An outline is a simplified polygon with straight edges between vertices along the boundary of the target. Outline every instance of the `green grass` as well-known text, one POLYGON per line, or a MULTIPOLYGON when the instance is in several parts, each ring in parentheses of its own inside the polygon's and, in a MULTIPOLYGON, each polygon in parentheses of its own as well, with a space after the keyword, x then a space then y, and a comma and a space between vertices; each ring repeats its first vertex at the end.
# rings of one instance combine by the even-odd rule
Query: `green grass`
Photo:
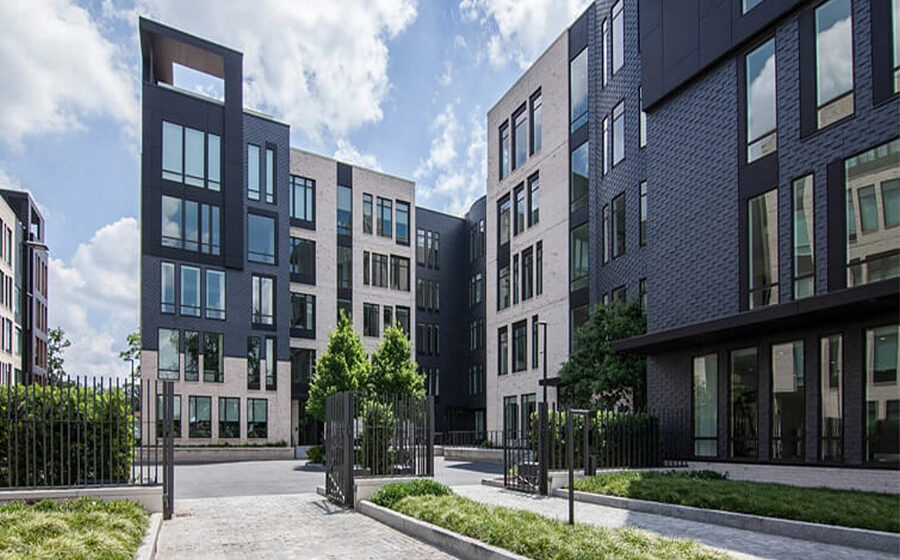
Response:
POLYGON ((658 559, 679 560, 724 559, 728 558, 691 541, 663 538, 644 531, 629 528, 609 529, 583 524, 570 525, 530 512, 483 504, 455 495, 440 496, 426 495, 404 497, 393 505, 395 511, 536 560, 603 560, 645 560, 658 559))
POLYGON ((387 484, 381 487, 371 498, 372 502, 383 507, 391 508, 399 501, 408 496, 422 496, 426 495, 437 496, 443 496, 453 494, 450 488, 431 479, 427 478, 421 478, 407 482, 396 482, 387 484))
POLYGON ((133 558, 144 536, 149 517, 143 508, 136 503, 123 501, 101 502, 87 497, 59 504, 46 500, 30 506, 20 502, 0 507, 0 559, 89 559, 112 560, 133 558))
POLYGON ((818 488, 803 488, 780 484, 732 481, 711 473, 672 472, 627 472, 606 474, 575 481, 575 489, 579 491, 689 506, 802 521, 900 533, 900 495, 818 488))

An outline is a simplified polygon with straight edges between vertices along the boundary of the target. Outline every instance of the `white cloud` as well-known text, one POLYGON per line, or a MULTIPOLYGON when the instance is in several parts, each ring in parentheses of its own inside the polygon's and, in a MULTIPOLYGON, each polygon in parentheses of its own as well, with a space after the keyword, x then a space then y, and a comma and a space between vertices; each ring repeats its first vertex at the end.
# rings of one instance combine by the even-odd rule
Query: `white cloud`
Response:
POLYGON ((452 83, 453 79, 453 67, 450 61, 444 61, 444 70, 438 78, 438 82, 443 86, 448 86, 452 83))
POLYGON ((139 10, 152 18, 243 52, 244 84, 244 103, 272 114, 290 123, 292 131, 319 143, 325 137, 341 138, 365 124, 381 121, 383 114, 381 106, 389 93, 387 41, 397 36, 416 19, 416 0, 377 0, 362 3, 351 0, 333 0, 326 2, 299 2, 292 0, 262 0, 255 2, 185 2, 181 0, 139 0, 139 10))
POLYGON ((574 19, 584 11, 590 3, 590 0, 461 0, 459 6, 463 19, 472 22, 477 22, 490 34, 487 45, 489 62, 495 67, 500 67, 513 60, 522 69, 527 68, 574 19))
POLYGON ((333 158, 342 162, 366 168, 377 171, 381 171, 381 167, 378 163, 377 159, 374 155, 362 153, 346 139, 341 138, 337 140, 336 147, 333 158))
POLYGON ((137 220, 131 217, 125 217, 99 229, 87 244, 80 244, 68 263, 60 259, 51 257, 49 269, 49 320, 51 328, 61 326, 73 345, 64 352, 65 368, 68 374, 105 376, 118 375, 123 376, 130 372, 130 365, 117 358, 118 351, 124 349, 126 336, 138 327, 140 235, 137 220))
POLYGON ((836 96, 852 88, 852 28, 850 18, 838 21, 820 34, 817 45, 819 62, 817 66, 818 93, 819 103, 830 101, 836 96))
POLYGON ((57 133, 82 128, 84 119, 97 116, 111 118, 123 124, 132 135, 137 136, 138 104, 131 70, 125 62, 134 45, 115 45, 102 35, 97 23, 85 9, 68 0, 30 0, 23 2, 0 2, 0 73, 5 77, 0 92, 0 139, 13 148, 20 148, 25 136, 47 133, 57 133))

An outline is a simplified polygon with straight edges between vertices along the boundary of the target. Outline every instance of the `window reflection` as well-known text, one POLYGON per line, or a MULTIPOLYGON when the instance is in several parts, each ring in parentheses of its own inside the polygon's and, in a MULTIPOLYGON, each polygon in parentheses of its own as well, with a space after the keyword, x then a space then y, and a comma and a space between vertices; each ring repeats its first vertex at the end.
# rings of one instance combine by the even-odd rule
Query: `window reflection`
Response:
POLYGON ((804 367, 804 345, 801 340, 772 346, 772 424, 771 429, 772 459, 802 460, 804 456, 805 398, 804 367))
POLYGON ((778 229, 777 188, 749 200, 748 206, 749 270, 749 308, 752 309, 778 303, 778 229))
POLYGON ((900 328, 896 325, 882 327, 866 330, 865 353, 867 461, 873 463, 890 464, 897 465, 900 461, 900 402, 900 385, 898 385, 898 338, 900 338, 900 328))
POLYGON ((843 380, 842 335, 833 335, 820 339, 820 383, 821 405, 820 432, 820 458, 825 461, 832 460, 841 461, 843 453, 843 380))
POLYGON ((746 66, 747 140, 747 159, 748 163, 775 151, 777 146, 776 119, 776 75, 775 40, 771 39, 747 55, 745 60, 746 66))

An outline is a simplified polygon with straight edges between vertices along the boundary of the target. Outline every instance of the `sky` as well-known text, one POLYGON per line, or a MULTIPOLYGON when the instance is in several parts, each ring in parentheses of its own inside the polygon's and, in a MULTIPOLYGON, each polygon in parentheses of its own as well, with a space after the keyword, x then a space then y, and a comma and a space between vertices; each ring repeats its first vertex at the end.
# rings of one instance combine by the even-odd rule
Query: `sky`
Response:
POLYGON ((31 191, 43 212, 50 251, 49 324, 62 327, 73 344, 64 353, 67 374, 123 377, 131 366, 117 358, 127 336, 139 325, 140 53, 137 24, 141 15, 244 52, 244 103, 290 124, 292 146, 416 181, 418 205, 460 215, 485 191, 486 112, 528 67, 587 6, 586 0, 235 0, 202 2, 198 0, 10 0, 0 3, 0 187, 31 191))

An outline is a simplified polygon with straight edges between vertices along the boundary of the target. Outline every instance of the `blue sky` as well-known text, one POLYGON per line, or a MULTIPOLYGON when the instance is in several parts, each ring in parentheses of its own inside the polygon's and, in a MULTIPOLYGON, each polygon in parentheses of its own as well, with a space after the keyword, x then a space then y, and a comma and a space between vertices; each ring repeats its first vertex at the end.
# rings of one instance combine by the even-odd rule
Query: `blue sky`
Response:
POLYGON ((244 52, 244 102, 291 124, 291 145, 417 181, 417 204, 459 214, 485 190, 485 113, 533 61, 586 6, 585 0, 456 0, 448 1, 384 0, 271 0, 212 2, 173 0, 108 1, 31 0, 0 3, 0 71, 5 83, 0 92, 0 187, 31 190, 44 212, 51 255, 50 325, 63 327, 74 344, 65 354, 68 373, 100 375, 124 374, 128 367, 115 358, 128 332, 138 325, 139 280, 139 53, 136 18, 141 14, 244 52))

